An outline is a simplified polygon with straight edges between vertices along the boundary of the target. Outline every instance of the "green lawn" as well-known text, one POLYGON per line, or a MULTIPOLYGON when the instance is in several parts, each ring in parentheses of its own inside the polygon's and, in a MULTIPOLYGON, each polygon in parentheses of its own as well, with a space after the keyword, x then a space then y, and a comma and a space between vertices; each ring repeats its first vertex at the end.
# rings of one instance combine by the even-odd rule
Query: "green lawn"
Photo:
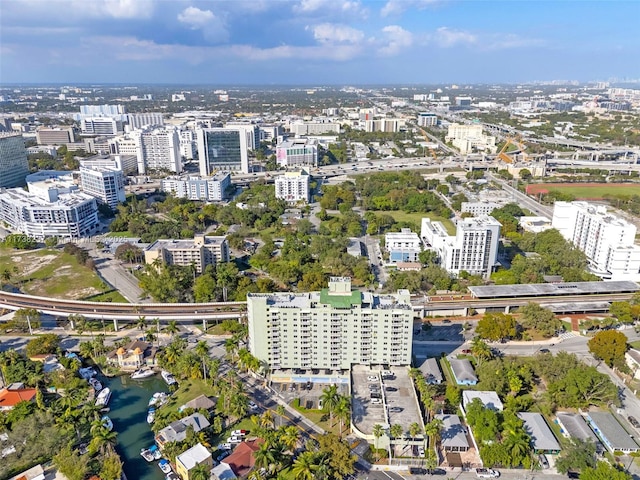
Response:
POLYGON ((9 248, 0 248, 0 265, 5 266, 12 272, 10 282, 19 288, 22 292, 34 295, 76 299, 85 298, 108 290, 109 286, 105 284, 95 272, 83 265, 79 265, 75 257, 65 253, 59 249, 42 249, 30 251, 22 251, 9 248), (13 273, 13 267, 17 268, 17 273, 13 273))
MULTIPOLYGON (((334 419, 333 422, 334 422, 333 426, 330 426, 330 420, 329 413, 316 409, 307 409, 303 407, 292 405, 297 411, 317 425, 321 427, 325 432, 329 432, 339 434, 340 425, 338 420, 334 419)), ((346 431, 348 427, 343 425, 343 431, 346 431)))
POLYGON ((113 290, 88 297, 83 299, 83 300, 95 302, 102 302, 125 303, 129 303, 127 299, 120 294, 117 290, 113 290))
POLYGON ((539 191, 540 188, 550 191, 554 190, 572 194, 579 199, 601 199, 605 194, 618 195, 640 195, 640 184, 623 183, 621 184, 603 184, 599 183, 590 185, 586 184, 553 183, 547 184, 533 184, 528 187, 534 192, 539 191))
POLYGON ((629 343, 629 344, 632 348, 636 349, 640 349, 640 340, 632 342, 629 343))
POLYGON ((185 380, 180 382, 178 390, 171 396, 169 402, 161 408, 163 409, 176 410, 189 401, 194 399, 201 395, 213 396, 213 388, 200 379, 196 379, 194 380, 185 380))
POLYGON ((415 223, 419 227, 421 226, 422 218, 429 218, 433 221, 438 221, 442 222, 449 235, 455 235, 456 231, 454 224, 451 220, 439 216, 432 213, 409 213, 402 211, 382 211, 368 210, 378 215, 388 214, 393 217, 396 221, 403 221, 415 223))

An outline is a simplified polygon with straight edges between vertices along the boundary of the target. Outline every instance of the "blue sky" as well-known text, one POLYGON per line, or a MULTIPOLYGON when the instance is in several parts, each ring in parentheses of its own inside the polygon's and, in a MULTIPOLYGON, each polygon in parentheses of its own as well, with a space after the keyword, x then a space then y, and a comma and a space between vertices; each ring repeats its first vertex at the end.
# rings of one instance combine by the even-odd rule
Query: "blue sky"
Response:
POLYGON ((516 82, 561 79, 586 81, 612 78, 640 78, 640 1, 634 1, 400 0, 0 0, 0 83, 79 83, 84 82, 226 84, 339 84, 516 82))

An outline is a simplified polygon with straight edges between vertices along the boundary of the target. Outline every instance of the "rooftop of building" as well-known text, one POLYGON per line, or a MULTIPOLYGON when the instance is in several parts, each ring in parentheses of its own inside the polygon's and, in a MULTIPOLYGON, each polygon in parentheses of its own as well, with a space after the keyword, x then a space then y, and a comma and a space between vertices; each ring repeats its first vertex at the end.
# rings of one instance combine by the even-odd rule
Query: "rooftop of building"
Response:
POLYGON ((585 419, 581 414, 575 413, 558 412, 556 415, 558 422, 565 433, 571 437, 584 442, 591 441, 596 445, 596 449, 600 451, 602 450, 602 445, 593 431, 588 425, 585 419))
POLYGON ((534 412, 520 412, 516 414, 524 423, 524 428, 530 437, 531 444, 535 450, 542 451, 560 451, 560 446, 552 431, 541 414, 534 412))
POLYGON ((441 443, 443 447, 469 448, 469 445, 465 431, 460 421, 459 415, 445 414, 437 414, 433 417, 442 421, 442 427, 440 437, 441 443))
POLYGON ((504 407, 503 408, 503 404, 498 395, 495 391, 486 391, 464 390, 463 393, 463 403, 465 406, 472 402, 476 398, 480 400, 485 407, 495 410, 502 411, 504 407))
POLYGON ((501 226, 501 223, 493 217, 489 215, 481 215, 476 217, 470 217, 462 219, 458 221, 458 228, 466 229, 473 228, 479 228, 495 226, 501 226))
POLYGON ((452 371, 456 379, 459 383, 464 382, 477 382, 478 379, 476 375, 473 367, 470 361, 466 358, 460 359, 451 358, 449 361, 452 371))
POLYGON ((216 172, 211 176, 189 175, 191 174, 169 176, 162 180, 169 180, 192 181, 199 181, 197 180, 206 181, 222 181, 228 177, 230 177, 230 172, 216 172))
POLYGON ((160 249, 175 250, 187 250, 191 249, 195 250, 200 248, 203 245, 222 245, 226 240, 226 236, 197 236, 192 239, 160 239, 154 242, 147 247, 146 250, 151 251, 160 249))
POLYGON ((304 137, 292 139, 287 139, 280 143, 275 147, 279 148, 287 148, 309 146, 314 146, 318 144, 317 139, 304 137))
POLYGON ((176 462, 180 463, 184 466, 186 470, 190 470, 201 463, 208 459, 211 455, 208 449, 200 443, 198 443, 181 454, 176 457, 176 462))
POLYGON ((599 435, 609 443, 614 450, 636 450, 640 449, 638 445, 624 429, 612 413, 608 412, 589 412, 588 417, 591 421, 595 431, 599 435))
POLYGON ((531 296, 552 296, 594 294, 627 293, 632 293, 640 290, 640 286, 637 283, 629 281, 609 281, 605 282, 595 281, 590 282, 575 282, 530 284, 504 285, 472 286, 468 288, 474 298, 491 298, 508 297, 531 296))
POLYGON ((75 191, 70 193, 60 193, 56 202, 50 202, 32 193, 26 191, 21 188, 12 188, 0 190, 0 198, 4 198, 10 203, 15 206, 24 208, 33 207, 49 208, 60 207, 76 207, 88 201, 95 202, 95 198, 89 195, 79 191, 75 191))

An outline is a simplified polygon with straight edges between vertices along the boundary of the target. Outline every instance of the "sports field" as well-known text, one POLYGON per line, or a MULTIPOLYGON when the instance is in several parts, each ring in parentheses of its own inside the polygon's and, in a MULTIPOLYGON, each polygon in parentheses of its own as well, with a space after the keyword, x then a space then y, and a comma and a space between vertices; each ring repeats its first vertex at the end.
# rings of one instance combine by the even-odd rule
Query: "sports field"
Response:
POLYGON ((546 183, 544 184, 536 184, 528 185, 526 189, 526 193, 532 195, 545 194, 552 190, 560 191, 572 194, 576 199, 593 200, 602 199, 605 194, 614 195, 640 195, 640 184, 624 183, 552 183, 546 183))

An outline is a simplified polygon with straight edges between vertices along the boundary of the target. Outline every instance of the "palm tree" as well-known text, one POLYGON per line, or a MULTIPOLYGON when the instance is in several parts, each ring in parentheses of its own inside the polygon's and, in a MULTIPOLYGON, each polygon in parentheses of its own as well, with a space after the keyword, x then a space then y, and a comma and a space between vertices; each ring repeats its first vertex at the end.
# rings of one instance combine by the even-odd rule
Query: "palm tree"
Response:
POLYGON ((373 427, 373 431, 372 431, 374 438, 374 446, 378 451, 378 439, 383 436, 384 432, 384 428, 379 424, 375 424, 373 427))
POLYGON ((145 340, 150 343, 152 343, 156 340, 157 336, 154 331, 155 330, 149 329, 148 329, 145 334, 145 340))
POLYGON ((146 328, 147 324, 146 316, 139 316, 137 321, 136 325, 139 330, 143 330, 146 328))
POLYGON ((305 451, 298 456, 294 462, 291 470, 296 480, 314 480, 314 473, 317 468, 315 453, 311 451, 305 451))
POLYGON ((336 385, 332 385, 327 388, 323 389, 322 393, 319 399, 322 403, 322 410, 326 412, 327 410, 330 414, 330 420, 333 421, 333 414, 336 407, 338 403, 340 396, 338 392, 338 388, 336 385))
POLYGON ((266 442, 261 444, 257 451, 254 452, 255 466, 259 468, 269 468, 276 463, 276 457, 274 451, 271 446, 266 442))
POLYGON ((403 429, 402 425, 396 424, 395 424, 390 427, 390 436, 395 439, 401 438, 403 434, 403 429))
POLYGON ((300 432, 297 426, 292 425, 284 428, 283 434, 281 435, 280 440, 289 451, 293 452, 297 445, 300 438, 300 432))
POLYGON ((113 431, 110 431, 105 428, 100 429, 96 430, 90 443, 90 450, 94 451, 99 451, 104 454, 105 453, 112 450, 115 446, 117 442, 117 432, 113 431))
POLYGON ((204 464, 199 464, 189 471, 189 480, 209 480, 210 476, 210 469, 208 465, 204 464))
POLYGON ((530 449, 530 437, 524 430, 520 429, 508 434, 503 443, 504 447, 509 453, 509 457, 512 459, 520 459, 526 456, 530 449))
POLYGON ((337 403, 335 407, 334 412, 337 417, 340 421, 340 437, 342 434, 343 427, 345 423, 350 422, 351 418, 351 411, 350 398, 345 395, 340 395, 337 403))
POLYGON ((416 438, 418 435, 422 435, 422 429, 420 425, 416 422, 415 422, 410 425, 409 430, 409 434, 411 438, 416 438))
POLYGON ((284 422, 284 418, 285 416, 286 410, 284 406, 280 404, 278 404, 275 410, 275 411, 278 416, 278 420, 279 426, 282 426, 284 422))
POLYGON ((206 377, 206 359, 209 354, 209 348, 208 344, 204 341, 199 341, 195 347, 195 351, 196 355, 200 357, 202 362, 203 378, 206 382, 207 375, 206 377))
POLYGON ((164 330, 168 333, 170 334, 170 339, 173 340, 173 338, 174 334, 178 332, 179 330, 178 324, 176 320, 170 320, 164 330))
POLYGON ((430 422, 426 424, 424 429, 425 433, 429 438, 429 443, 431 447, 435 446, 440 437, 440 433, 443 426, 443 421, 437 418, 433 418, 430 422))
POLYGON ((472 354, 476 359, 479 365, 484 360, 490 360, 493 355, 491 349, 487 343, 483 341, 480 337, 475 337, 472 342, 471 349, 470 349, 472 354))
POLYGON ((260 426, 265 429, 274 427, 274 417, 270 410, 266 410, 262 415, 260 418, 260 426))
POLYGON ((434 449, 429 448, 425 453, 425 466, 431 477, 432 470, 433 471, 438 465, 438 458, 436 453, 434 449))

